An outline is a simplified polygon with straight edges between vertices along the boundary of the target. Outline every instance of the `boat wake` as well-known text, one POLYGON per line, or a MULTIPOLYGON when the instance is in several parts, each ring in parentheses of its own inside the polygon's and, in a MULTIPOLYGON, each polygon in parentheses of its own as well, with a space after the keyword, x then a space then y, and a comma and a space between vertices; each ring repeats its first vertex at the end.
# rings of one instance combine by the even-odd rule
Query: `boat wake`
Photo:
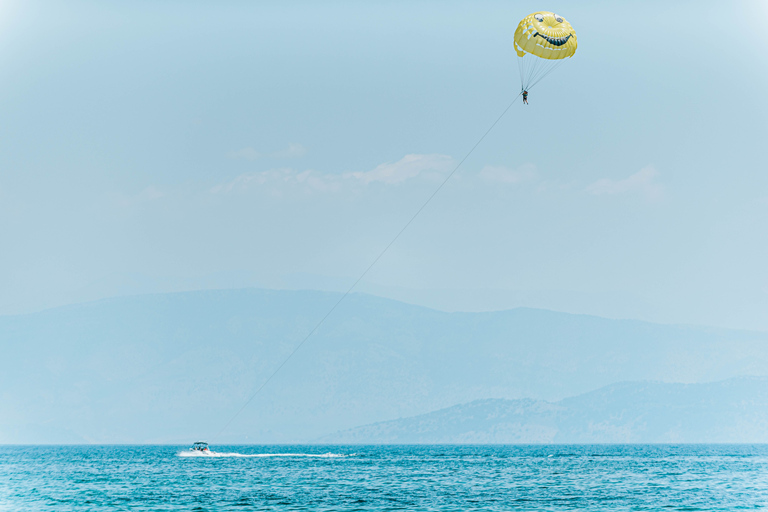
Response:
POLYGON ((221 458, 310 458, 344 458, 351 455, 332 453, 317 454, 301 453, 263 453, 247 454, 234 452, 230 453, 209 451, 187 450, 178 453, 179 457, 221 458))

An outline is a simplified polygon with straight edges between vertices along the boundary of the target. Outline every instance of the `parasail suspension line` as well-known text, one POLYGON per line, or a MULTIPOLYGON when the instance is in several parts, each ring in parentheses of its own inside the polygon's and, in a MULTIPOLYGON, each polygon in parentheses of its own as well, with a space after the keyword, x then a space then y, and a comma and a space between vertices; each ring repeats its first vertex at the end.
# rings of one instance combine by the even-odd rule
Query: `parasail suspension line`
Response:
POLYGON ((420 214, 486 137, 501 120, 521 95, 522 90, 508 105, 455 167, 425 201, 364 271, 312 329, 269 376, 250 396, 247 400, 227 422, 216 435, 217 438, 222 434, 260 392, 275 376, 319 328, 384 255, 420 214))

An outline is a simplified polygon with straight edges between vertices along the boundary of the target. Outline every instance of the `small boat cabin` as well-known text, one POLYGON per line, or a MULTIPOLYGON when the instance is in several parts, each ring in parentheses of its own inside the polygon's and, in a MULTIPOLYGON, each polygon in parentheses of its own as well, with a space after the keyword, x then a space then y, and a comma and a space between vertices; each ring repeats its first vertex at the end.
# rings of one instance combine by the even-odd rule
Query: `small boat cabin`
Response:
POLYGON ((194 443, 191 449, 195 451, 209 451, 208 444, 208 443, 200 441, 194 443))

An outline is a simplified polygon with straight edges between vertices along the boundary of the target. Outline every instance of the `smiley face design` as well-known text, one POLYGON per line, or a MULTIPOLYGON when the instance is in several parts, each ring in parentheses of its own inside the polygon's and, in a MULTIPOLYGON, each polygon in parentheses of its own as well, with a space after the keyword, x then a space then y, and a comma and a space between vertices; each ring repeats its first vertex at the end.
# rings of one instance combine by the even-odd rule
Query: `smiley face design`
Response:
POLYGON ((540 11, 529 15, 520 22, 514 36, 514 46, 519 57, 529 54, 549 60, 558 60, 573 56, 577 47, 577 39, 573 27, 562 17, 552 12, 540 11))

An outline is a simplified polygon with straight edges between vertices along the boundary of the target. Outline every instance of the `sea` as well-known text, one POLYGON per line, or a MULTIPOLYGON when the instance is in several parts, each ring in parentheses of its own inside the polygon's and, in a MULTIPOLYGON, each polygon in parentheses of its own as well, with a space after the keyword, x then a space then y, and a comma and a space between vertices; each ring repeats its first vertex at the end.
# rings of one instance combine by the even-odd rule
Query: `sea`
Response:
POLYGON ((0 511, 60 510, 65 511, 382 511, 561 511, 580 510, 643 511, 754 510, 768 507, 768 445, 679 445, 381 446, 212 446, 214 454, 198 455, 181 446, 88 446, 0 446, 0 511))

